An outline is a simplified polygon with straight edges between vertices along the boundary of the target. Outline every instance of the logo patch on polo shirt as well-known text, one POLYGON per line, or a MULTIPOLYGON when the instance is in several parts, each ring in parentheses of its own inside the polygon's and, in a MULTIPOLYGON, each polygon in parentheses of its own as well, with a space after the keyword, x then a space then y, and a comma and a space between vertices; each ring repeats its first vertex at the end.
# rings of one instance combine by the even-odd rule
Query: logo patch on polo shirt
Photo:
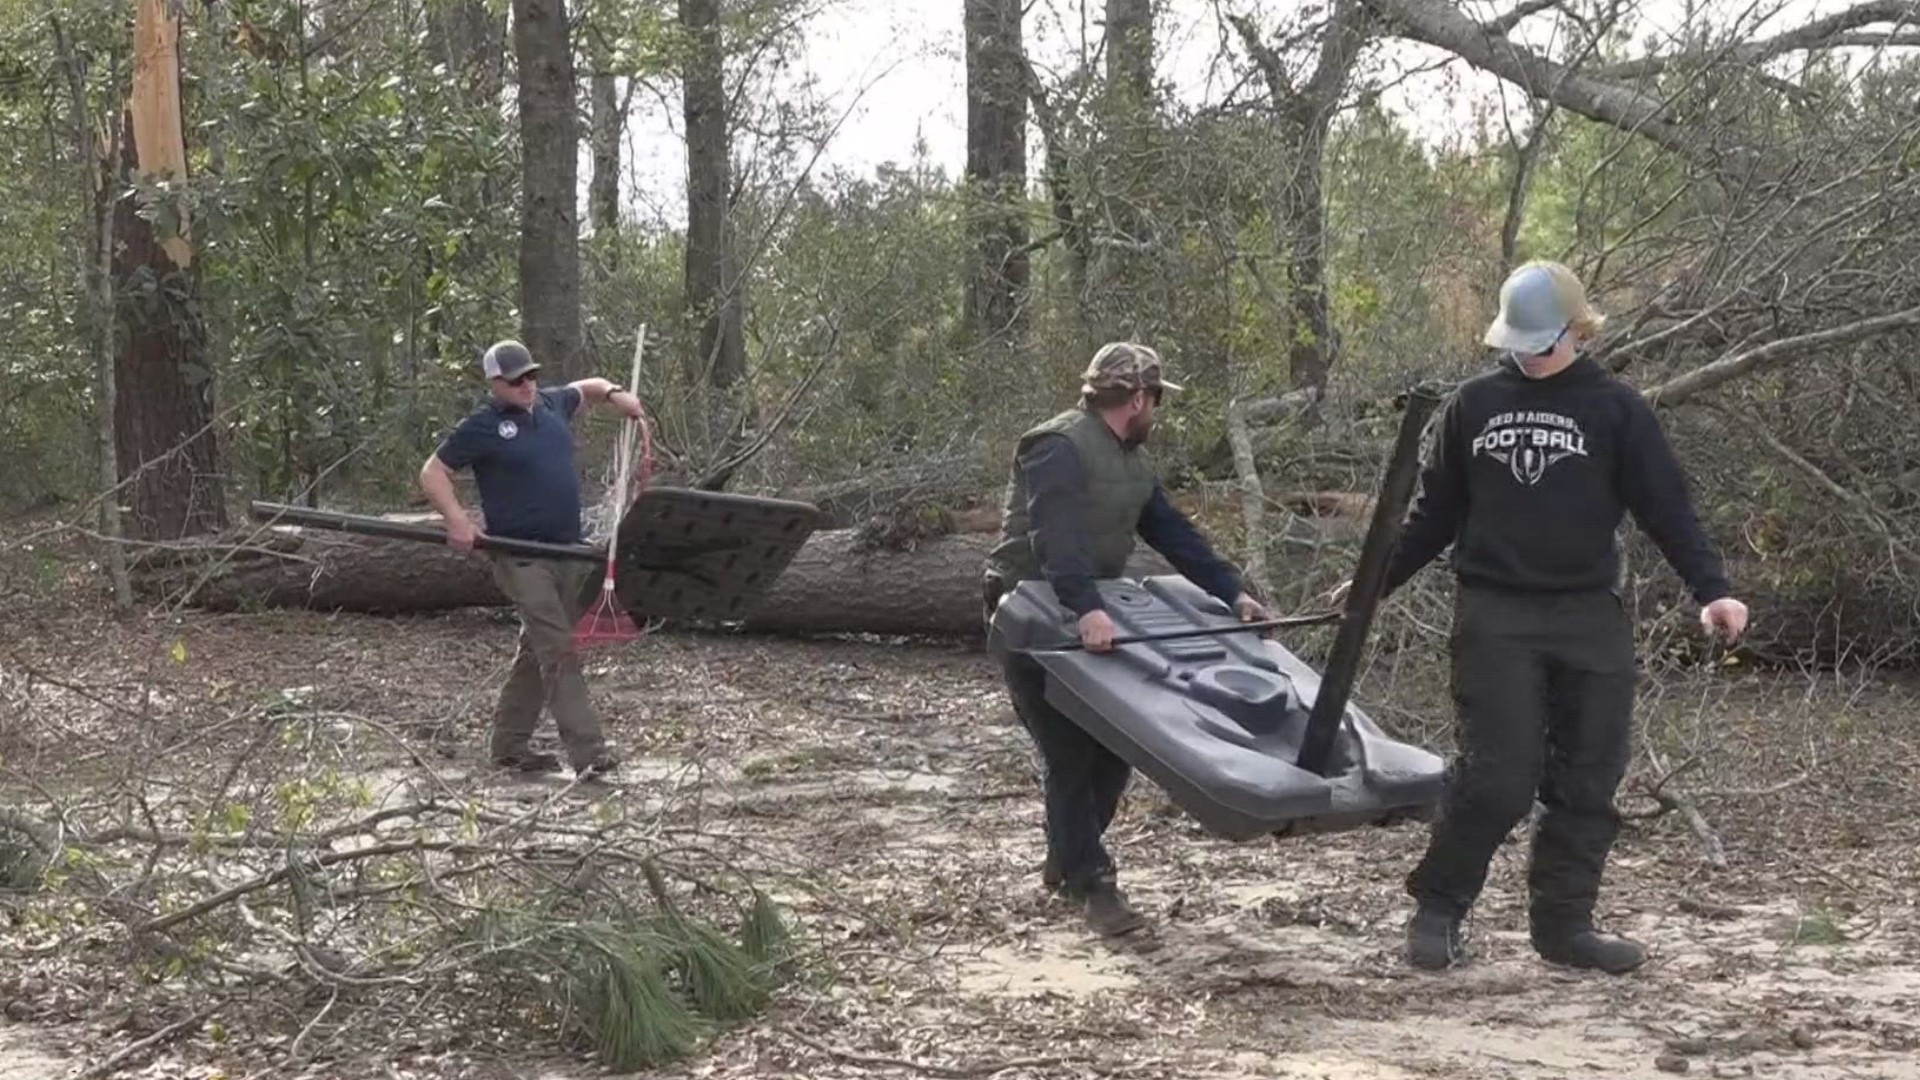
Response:
POLYGON ((519 430, 517 424, 510 420, 505 420, 500 422, 498 429, 499 436, 503 439, 512 439, 516 437, 519 430))

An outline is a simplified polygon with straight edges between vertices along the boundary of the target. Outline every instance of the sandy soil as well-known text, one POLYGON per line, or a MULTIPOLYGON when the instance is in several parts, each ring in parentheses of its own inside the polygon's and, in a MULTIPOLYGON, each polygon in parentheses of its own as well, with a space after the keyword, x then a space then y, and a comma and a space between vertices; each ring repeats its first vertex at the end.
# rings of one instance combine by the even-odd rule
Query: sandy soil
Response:
MULTIPOLYGON (((1897 681, 1836 687, 1814 678, 1729 675, 1651 699, 1649 723, 1711 734, 1712 751, 1689 788, 1725 846, 1728 867, 1714 870, 1678 814, 1631 823, 1610 866, 1603 917, 1653 946, 1651 964, 1626 979, 1561 972, 1535 960, 1524 938, 1524 834, 1503 849, 1472 931, 1473 964, 1440 976, 1411 972, 1397 954, 1407 904, 1399 886, 1425 838, 1418 825, 1248 845, 1210 839, 1150 785, 1137 782, 1110 837, 1127 889, 1157 924, 1137 941, 1097 942, 1040 886, 1040 810, 1031 754, 984 655, 954 646, 658 635, 598 663, 592 680, 613 737, 636 758, 619 795, 727 843, 740 862, 792 880, 778 890, 837 968, 831 981, 794 987, 764 1020, 724 1035, 666 1076, 1292 1078, 1331 1080, 1545 1080, 1564 1077, 1747 1076, 1827 1080, 1920 1077, 1920 940, 1914 920, 1920 733, 1909 723, 1916 695, 1897 681)), ((111 627, 49 616, 14 663, 60 664, 69 677, 179 698, 315 685, 332 706, 381 716, 407 732, 447 784, 513 792, 476 772, 487 704, 510 655, 511 625, 483 612, 400 621, 274 613, 111 627), (177 641, 190 660, 128 677, 114 655, 163 655, 177 641)), ((597 1068, 552 1057, 510 1061, 441 1055, 391 1060, 392 1076, 586 1077, 597 1068)), ((52 1054, 87 1029, 0 1027, 0 1080, 58 1076, 52 1054)), ((368 744, 362 765, 378 801, 401 800, 421 770, 392 748, 368 744)), ((133 1075, 206 1076, 227 1050, 188 1038, 133 1075)), ((341 1063, 326 1075, 381 1076, 341 1063)))

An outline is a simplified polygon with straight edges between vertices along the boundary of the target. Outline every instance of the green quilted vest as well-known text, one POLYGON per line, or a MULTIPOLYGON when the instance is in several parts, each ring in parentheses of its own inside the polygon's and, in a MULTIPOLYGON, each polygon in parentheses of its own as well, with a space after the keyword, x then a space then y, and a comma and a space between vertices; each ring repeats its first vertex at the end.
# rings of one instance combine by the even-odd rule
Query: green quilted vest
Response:
MULTIPOLYGON (((1155 489, 1156 478, 1145 448, 1124 446, 1098 415, 1075 407, 1022 434, 1015 449, 1016 461, 1036 437, 1063 434, 1075 448, 1087 478, 1083 525, 1087 555, 1096 578, 1120 577, 1132 552, 1139 519, 1155 489)), ((1002 538, 987 558, 988 571, 1002 579, 1008 588, 1023 580, 1042 578, 1041 568, 1029 537, 1026 486, 1016 464, 1009 482, 1003 514, 1002 538)))

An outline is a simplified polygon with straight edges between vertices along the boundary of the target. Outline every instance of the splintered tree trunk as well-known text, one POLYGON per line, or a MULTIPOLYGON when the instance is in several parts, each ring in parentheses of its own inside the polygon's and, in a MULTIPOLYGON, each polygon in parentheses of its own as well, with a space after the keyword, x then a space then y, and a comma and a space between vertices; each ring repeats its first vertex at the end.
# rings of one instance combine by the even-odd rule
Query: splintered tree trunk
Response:
POLYGON ((565 0, 513 0, 515 50, 519 68, 519 116, 523 158, 522 229, 519 265, 523 341, 543 367, 543 377, 558 384, 585 373, 577 215, 578 127, 574 98, 575 81, 565 0))
POLYGON ((746 377, 742 314, 744 300, 733 251, 729 198, 731 179, 728 109, 724 76, 719 0, 680 0, 679 17, 689 40, 684 70, 684 107, 687 147, 688 226, 684 270, 687 307, 698 325, 696 369, 711 387, 726 389, 746 377))
POLYGON ((1022 32, 1023 7, 1019 0, 965 0, 964 17, 967 74, 968 178, 976 202, 969 217, 975 254, 965 300, 965 314, 974 342, 995 351, 1016 350, 1025 337, 1026 295, 1030 279, 1027 224, 1025 220, 1027 81, 1022 32))
MULTIPOLYGON (((119 333, 114 365, 114 435, 119 476, 130 479, 131 533, 142 539, 172 539, 225 527, 223 451, 214 428, 213 386, 198 302, 198 282, 187 219, 170 204, 160 207, 160 229, 141 215, 137 196, 123 196, 115 205, 113 231, 119 242, 112 262, 119 333)), ((122 165, 129 175, 184 180, 187 174, 179 79, 178 22, 162 0, 140 0, 135 16, 135 63, 132 98, 123 119, 122 165)))

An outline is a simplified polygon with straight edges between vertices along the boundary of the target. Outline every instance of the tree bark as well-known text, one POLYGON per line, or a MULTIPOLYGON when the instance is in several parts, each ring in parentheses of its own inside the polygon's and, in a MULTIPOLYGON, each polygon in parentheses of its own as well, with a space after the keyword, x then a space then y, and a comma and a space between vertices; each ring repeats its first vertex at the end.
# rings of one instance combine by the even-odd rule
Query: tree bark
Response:
POLYGON ((1231 402, 1227 409, 1227 429, 1238 482, 1241 488, 1243 521, 1245 532, 1245 577, 1256 596, 1269 600, 1274 594, 1267 568, 1265 514, 1267 498, 1259 472, 1243 403, 1231 402))
MULTIPOLYGON (((137 387, 140 392, 114 394, 113 411, 118 475, 131 481, 131 533, 144 540, 173 539, 219 529, 227 522, 223 492, 224 454, 214 428, 213 379, 207 360, 206 335, 198 304, 199 285, 186 217, 171 200, 157 208, 161 227, 141 216, 137 194, 118 198, 111 230, 119 241, 112 260, 118 336, 113 379, 120 388, 137 387)), ((132 99, 122 119, 121 166, 127 175, 152 180, 185 180, 187 173, 179 86, 178 22, 162 0, 141 0, 135 13, 135 62, 132 99)))
POLYGON ((571 39, 565 0, 513 0, 515 54, 519 67, 519 122, 522 148, 521 239, 519 262, 522 341, 543 366, 543 378, 565 383, 585 373, 588 359, 584 349, 577 207, 577 159, 579 139, 571 39))
POLYGON ((1161 248, 1166 241, 1155 210, 1163 202, 1164 156, 1153 85, 1154 33, 1152 5, 1146 0, 1105 0, 1103 47, 1107 66, 1092 115, 1093 137, 1087 153, 1089 184, 1083 204, 1088 232, 1081 317, 1089 348, 1114 339, 1157 340, 1167 325, 1172 298, 1161 248))
POLYGON ((1066 250, 1068 284, 1072 296, 1071 315, 1075 323, 1074 336, 1087 351, 1091 351, 1091 343, 1085 340, 1088 321, 1086 315, 1088 272, 1091 259, 1087 241, 1087 232, 1076 208, 1072 184, 1071 158, 1065 128, 1051 99, 1030 62, 1023 59, 1029 101, 1043 140, 1044 178, 1052 213, 1052 231, 1066 250))
POLYGON ((730 208, 731 187, 730 118, 724 78, 724 57, 719 0, 680 0, 679 17, 688 40, 683 77, 686 134, 688 222, 684 269, 687 308, 698 324, 696 369, 706 384, 724 390, 744 380, 747 373, 743 332, 744 282, 739 279, 733 243, 730 208))
POLYGON ((967 176, 974 207, 969 219, 974 254, 965 297, 965 319, 973 345, 984 350, 979 362, 993 365, 1024 343, 1030 266, 1025 208, 1028 75, 1023 42, 1023 9, 1019 0, 963 0, 967 83, 967 176))
POLYGON ((589 217, 605 272, 610 274, 617 269, 619 216, 621 141, 625 118, 615 76, 605 72, 595 72, 591 78, 592 168, 589 191, 589 217))
POLYGON ((427 6, 427 45, 430 54, 453 75, 464 97, 481 104, 497 102, 504 85, 506 24, 504 15, 495 15, 482 0, 457 0, 451 3, 427 6))
POLYGON ((1153 52, 1154 44, 1152 10, 1150 0, 1106 0, 1106 42, 1108 67, 1107 76, 1109 93, 1125 100, 1131 109, 1150 105, 1152 101, 1153 52))
POLYGON ((1323 33, 1317 66, 1307 85, 1297 90, 1288 79, 1280 57, 1263 42, 1256 27, 1244 16, 1229 17, 1267 83, 1283 145, 1288 149, 1293 168, 1277 174, 1272 200, 1288 252, 1288 289, 1291 312, 1290 384, 1295 388, 1324 391, 1338 348, 1326 279, 1327 219, 1323 179, 1325 146, 1332 122, 1365 39, 1366 10, 1360 0, 1337 0, 1323 33))
MULTIPOLYGON (((49 18, 57 54, 67 81, 70 98, 73 145, 84 174, 88 228, 81 264, 82 289, 90 302, 88 318, 92 331, 96 402, 95 429, 100 489, 100 529, 105 541, 104 557, 113 589, 117 612, 130 611, 133 602, 126 551, 122 545, 121 499, 114 419, 118 395, 115 380, 116 328, 113 262, 115 245, 113 194, 120 186, 122 132, 114 125, 103 153, 95 144, 93 133, 95 118, 89 105, 81 63, 58 16, 49 18)), ((110 61, 112 73, 117 77, 118 53, 110 61)))

